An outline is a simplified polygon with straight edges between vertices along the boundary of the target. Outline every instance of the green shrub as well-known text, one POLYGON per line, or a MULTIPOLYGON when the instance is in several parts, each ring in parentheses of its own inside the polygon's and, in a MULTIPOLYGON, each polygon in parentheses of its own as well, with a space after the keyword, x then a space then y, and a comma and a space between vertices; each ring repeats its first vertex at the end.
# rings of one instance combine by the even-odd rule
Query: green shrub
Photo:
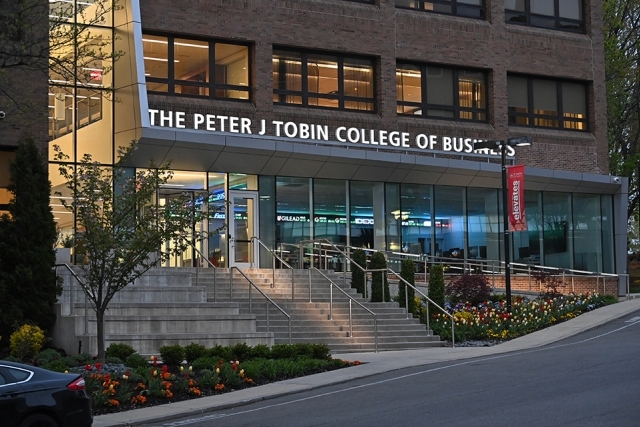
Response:
MULTIPOLYGON (((365 286, 365 275, 364 271, 352 264, 351 269, 351 287, 356 289, 357 292, 364 296, 365 286)), ((361 249, 358 249, 353 252, 352 257, 353 261, 363 268, 366 268, 367 257, 365 251, 361 249)))
POLYGON ((111 364, 122 364, 124 363, 123 360, 118 357, 112 356, 111 357, 107 357, 105 358, 105 362, 111 364))
MULTIPOLYGON (((439 306, 444 308, 445 296, 445 292, 444 269, 443 265, 434 265, 430 268, 429 281, 429 288, 428 295, 429 299, 439 306)), ((433 304, 429 302, 429 316, 442 312, 437 308, 433 304)))
POLYGON ((81 353, 77 355, 68 356, 68 357, 72 358, 74 362, 69 366, 83 366, 87 364, 92 364, 94 361, 93 357, 90 354, 86 353, 81 353))
POLYGON ((57 372, 63 372, 68 371, 69 367, 62 359, 59 359, 48 362, 46 365, 43 365, 43 368, 49 370, 57 372))
POLYGON ((13 356, 10 355, 5 357, 2 359, 9 362, 21 363, 22 361, 19 359, 13 356))
POLYGON ((205 346, 200 344, 194 343, 193 342, 188 345, 184 347, 185 359, 190 366, 197 358, 203 357, 207 355, 207 350, 205 346))
POLYGON ((237 343, 231 347, 231 351, 233 355, 233 360, 237 360, 242 361, 249 359, 251 356, 251 348, 245 343, 237 343))
MULTIPOLYGON (((398 301, 401 307, 405 307, 408 300, 407 311, 412 314, 416 313, 415 298, 415 290, 408 286, 407 287, 403 281, 399 281, 399 294, 398 301)), ((402 263, 400 276, 411 285, 415 286, 415 265, 414 261, 410 259, 405 259, 402 263)))
POLYGON ((106 350, 106 357, 116 357, 121 360, 125 360, 132 354, 136 353, 135 349, 129 345, 122 343, 112 343, 106 350))
POLYGON ((149 366, 147 359, 140 355, 136 353, 129 355, 125 361, 125 365, 128 367, 135 369, 136 368, 145 368, 149 366))
POLYGON ((331 358, 330 353, 330 349, 328 345, 324 344, 312 344, 313 347, 312 358, 317 359, 324 360, 328 360, 331 358))
POLYGON ((51 348, 42 351, 35 356, 34 360, 35 366, 43 366, 47 365, 52 362, 62 359, 62 355, 56 350, 51 348))
POLYGON ((464 302, 462 303, 470 302, 473 306, 486 301, 490 298, 491 290, 487 277, 482 274, 474 274, 472 275, 466 274, 458 277, 457 279, 446 286, 445 293, 451 303, 464 302))
POLYGON ((177 366, 181 364, 184 360, 185 356, 184 349, 178 344, 174 344, 160 347, 159 351, 163 363, 170 366, 177 366))
POLYGON ((10 343, 11 355, 21 360, 26 360, 35 356, 41 349, 46 339, 43 330, 37 326, 25 324, 10 336, 10 343))
POLYGON ((214 371, 217 366, 220 359, 216 357, 206 356, 205 357, 201 357, 193 361, 191 365, 194 370, 199 370, 206 369, 214 371))
POLYGON ((271 358, 275 360, 276 359, 284 359, 295 358, 297 355, 297 350, 294 345, 286 344, 275 344, 271 349, 271 358))
POLYGON ((254 359, 258 359, 262 358, 267 359, 271 357, 271 350, 267 345, 263 344, 259 344, 251 348, 251 353, 249 359, 249 360, 254 359))
POLYGON ((232 360, 234 356, 232 350, 231 352, 231 347, 225 346, 217 345, 208 350, 208 356, 218 359, 222 359, 226 361, 232 360))
POLYGON ((378 271, 372 272, 371 301, 374 302, 390 302, 390 293, 386 270, 387 268, 387 263, 384 254, 380 252, 377 252, 372 255, 369 268, 373 270, 384 269, 382 272, 378 271))

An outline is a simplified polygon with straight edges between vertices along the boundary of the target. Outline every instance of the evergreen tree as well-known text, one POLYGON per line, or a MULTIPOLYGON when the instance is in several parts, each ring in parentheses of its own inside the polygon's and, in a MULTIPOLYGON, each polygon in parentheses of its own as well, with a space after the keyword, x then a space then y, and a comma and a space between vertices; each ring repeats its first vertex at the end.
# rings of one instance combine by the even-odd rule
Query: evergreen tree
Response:
MULTIPOLYGON (((365 274, 363 270, 352 264, 351 269, 352 276, 351 281, 351 287, 355 288, 357 292, 364 296, 364 292, 366 284, 365 281, 365 274)), ((366 269, 366 262, 367 260, 365 251, 361 249, 358 249, 353 252, 352 256, 352 260, 356 263, 361 267, 366 269)))
MULTIPOLYGON (((415 304, 415 291, 413 288, 406 286, 403 281, 399 281, 399 301, 400 307, 405 307, 405 303, 408 302, 407 311, 410 313, 415 313, 416 309, 415 304)), ((413 260, 409 259, 405 259, 402 263, 400 276, 411 285, 415 286, 415 264, 413 260)))
MULTIPOLYGON (((444 269, 443 265, 435 265, 430 268, 428 298, 442 308, 444 308, 445 300, 445 290, 444 269)), ((437 313, 442 312, 429 301, 429 315, 432 316, 437 313)))
POLYGON ((385 272, 376 271, 372 272, 371 302, 383 302, 383 296, 382 292, 384 291, 384 301, 389 302, 390 300, 390 294, 388 281, 386 271, 387 267, 387 263, 383 253, 377 252, 372 255, 370 265, 370 269, 374 270, 385 269, 385 272))
POLYGON ((10 182, 9 189, 13 196, 9 203, 9 215, 4 215, 0 221, 0 335, 6 340, 15 328, 25 323, 33 323, 45 330, 50 329, 55 321, 54 305, 61 290, 53 270, 55 259, 54 245, 57 237, 56 227, 49 203, 51 187, 48 177, 48 170, 44 159, 31 138, 24 138, 19 144, 14 161, 10 164, 10 182))

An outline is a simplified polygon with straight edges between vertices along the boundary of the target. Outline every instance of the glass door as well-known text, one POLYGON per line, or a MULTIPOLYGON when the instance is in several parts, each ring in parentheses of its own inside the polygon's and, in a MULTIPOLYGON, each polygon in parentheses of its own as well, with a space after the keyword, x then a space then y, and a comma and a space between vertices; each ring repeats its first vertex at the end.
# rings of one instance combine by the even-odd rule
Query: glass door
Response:
MULTIPOLYGON (((190 199, 190 203, 192 203, 197 210, 201 210, 203 214, 203 218, 206 218, 206 213, 207 205, 205 197, 201 192, 176 190, 174 189, 161 189, 159 193, 159 202, 160 206, 166 205, 169 199, 183 197, 186 192, 190 199)), ((188 246, 186 250, 180 255, 173 255, 161 265, 164 267, 195 267, 200 257, 192 246, 188 246)), ((207 221, 195 222, 191 231, 191 235, 195 236, 201 234, 207 230, 208 226, 207 221)), ((207 254, 207 240, 195 241, 195 245, 198 251, 203 254, 207 254)), ((170 252, 174 246, 181 243, 171 239, 166 241, 162 250, 164 252, 170 252)))
POLYGON ((248 268, 258 265, 258 244, 254 244, 250 239, 259 235, 258 229, 259 225, 258 220, 258 193, 254 191, 229 191, 229 192, 229 208, 230 214, 228 220, 229 254, 229 266, 235 266, 241 268, 248 268))

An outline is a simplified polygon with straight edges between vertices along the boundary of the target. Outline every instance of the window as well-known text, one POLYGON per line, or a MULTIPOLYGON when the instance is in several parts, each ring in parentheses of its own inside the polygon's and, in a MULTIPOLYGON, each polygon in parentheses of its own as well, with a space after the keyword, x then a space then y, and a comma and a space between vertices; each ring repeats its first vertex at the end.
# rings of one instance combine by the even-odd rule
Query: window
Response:
POLYGON ((397 101, 397 113, 405 115, 420 115, 428 117, 464 121, 487 121, 486 72, 480 71, 457 69, 427 65, 399 64, 396 71, 397 101))
POLYGON ((349 110, 374 111, 374 61, 370 59, 320 53, 311 53, 281 50, 274 50, 273 59, 273 72, 274 104, 296 104, 304 106, 320 107, 349 110))
POLYGON ((401 8, 413 9, 431 12, 481 19, 485 18, 484 0, 428 0, 396 0, 396 7, 401 8))
POLYGON ((582 6, 582 0, 505 0, 505 19, 507 23, 526 25, 576 32, 584 32, 584 26, 582 6))
POLYGON ((557 128, 571 130, 587 130, 586 103, 586 85, 578 82, 567 82, 518 76, 508 76, 508 99, 509 123, 515 125, 557 128))
POLYGON ((147 90, 150 92, 202 97, 245 100, 249 100, 249 46, 202 40, 197 40, 166 36, 143 34, 144 61, 147 90))

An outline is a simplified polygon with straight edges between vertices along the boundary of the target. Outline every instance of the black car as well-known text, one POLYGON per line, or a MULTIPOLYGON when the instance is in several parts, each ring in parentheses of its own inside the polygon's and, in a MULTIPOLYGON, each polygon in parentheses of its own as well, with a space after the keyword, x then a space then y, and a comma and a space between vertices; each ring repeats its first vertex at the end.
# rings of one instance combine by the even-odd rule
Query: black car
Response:
POLYGON ((91 427, 93 419, 91 408, 91 401, 85 390, 85 383, 83 377, 77 374, 59 373, 27 365, 0 360, 0 424, 4 427, 91 427))

